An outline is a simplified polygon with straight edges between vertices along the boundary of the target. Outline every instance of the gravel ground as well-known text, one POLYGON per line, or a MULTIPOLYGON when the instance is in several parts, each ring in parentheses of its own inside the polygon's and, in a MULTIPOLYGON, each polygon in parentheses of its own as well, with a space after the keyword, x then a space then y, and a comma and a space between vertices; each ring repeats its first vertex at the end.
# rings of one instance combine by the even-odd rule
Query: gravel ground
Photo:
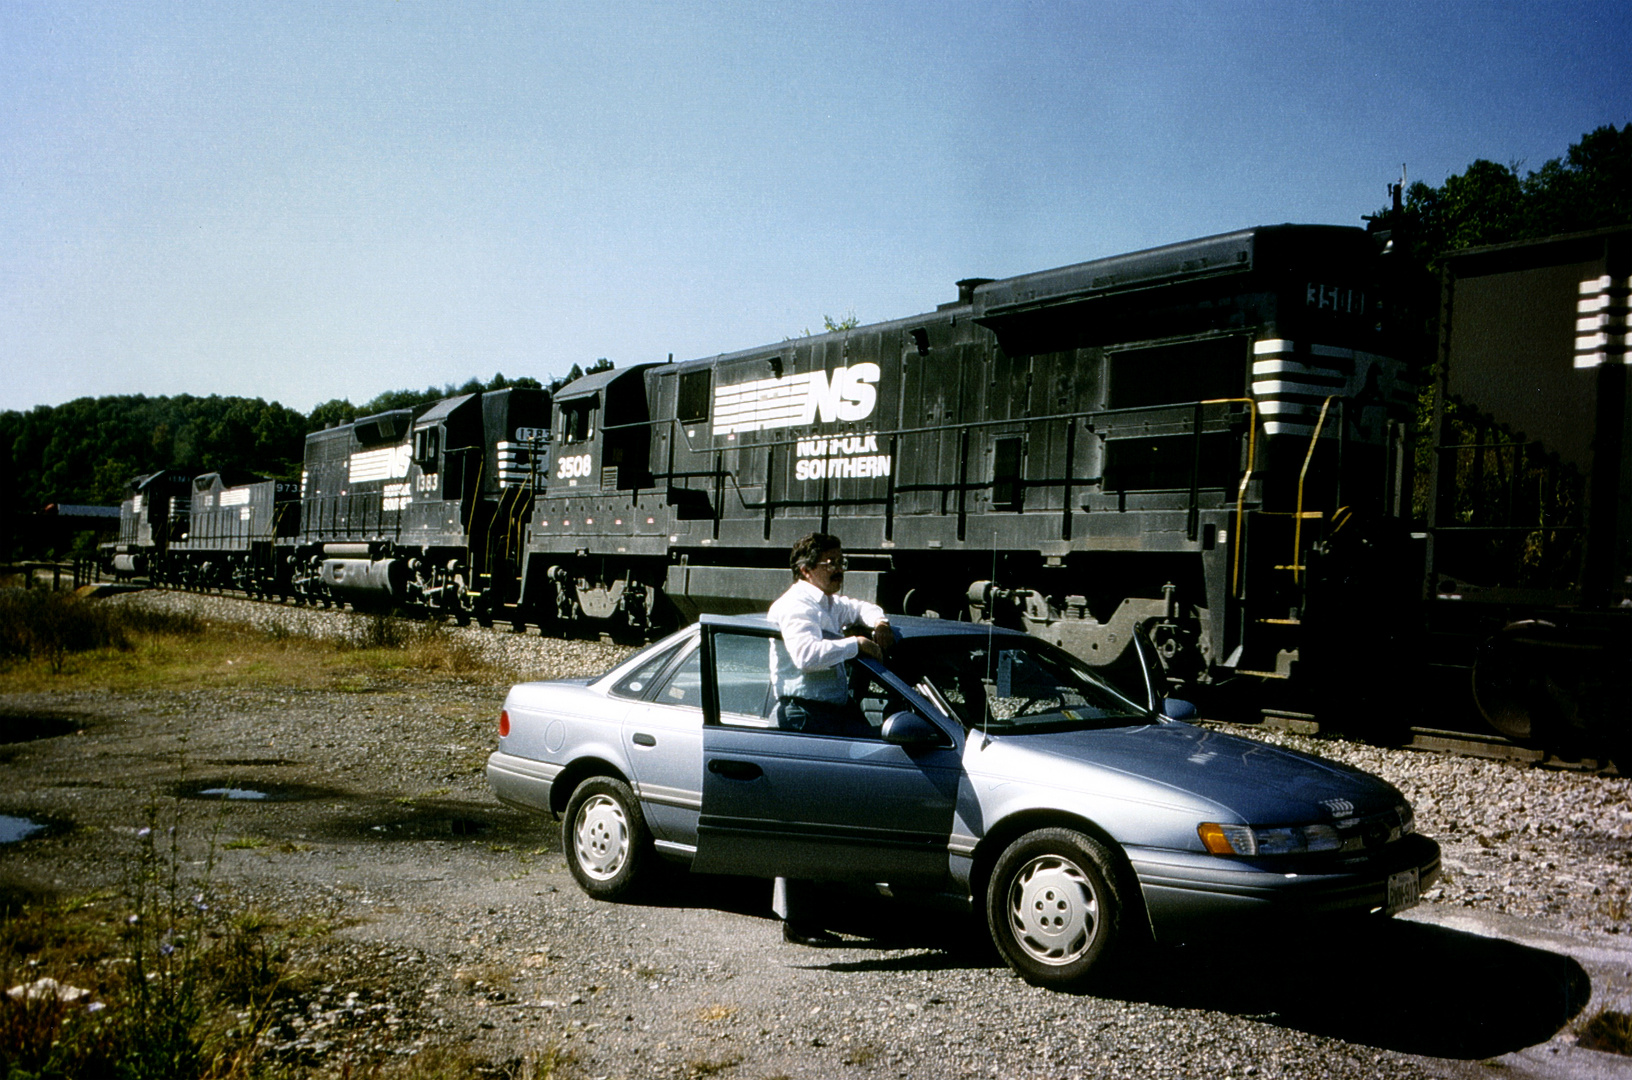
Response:
MULTIPOLYGON (((674 874, 646 904, 593 903, 565 873, 557 824, 517 814, 491 799, 482 772, 506 679, 385 682, 336 690, 241 688, 0 697, 0 714, 73 716, 78 733, 0 746, 0 811, 57 824, 50 832, 0 848, 0 886, 16 892, 73 894, 121 883, 146 803, 177 820, 196 868, 214 851, 214 878, 239 899, 292 918, 322 918, 336 930, 298 945, 296 960, 321 976, 286 1006, 268 1040, 272 1054, 291 1063, 338 1071, 344 1062, 453 1042, 494 1063, 556 1049, 572 1060, 562 1073, 582 1077, 1313 1077, 1630 1076, 1632 1061, 1575 1046, 1574 1027, 1601 1007, 1631 1011, 1632 781, 1260 732, 1260 737, 1351 763, 1390 779, 1417 805, 1419 827, 1443 843, 1447 875, 1405 919, 1287 929, 1284 935, 1157 952, 1106 997, 1074 996, 1030 988, 994 961, 962 919, 858 895, 839 897, 848 946, 819 951, 785 945, 770 914, 768 883, 674 874), (253 788, 280 798, 261 802, 192 801, 185 795, 218 786, 253 788)), ((597 673, 627 651, 614 645, 446 627, 498 666, 534 677, 597 673)), ((141 594, 122 601, 181 607, 279 634, 357 635, 369 632, 360 616, 176 594, 141 594)))

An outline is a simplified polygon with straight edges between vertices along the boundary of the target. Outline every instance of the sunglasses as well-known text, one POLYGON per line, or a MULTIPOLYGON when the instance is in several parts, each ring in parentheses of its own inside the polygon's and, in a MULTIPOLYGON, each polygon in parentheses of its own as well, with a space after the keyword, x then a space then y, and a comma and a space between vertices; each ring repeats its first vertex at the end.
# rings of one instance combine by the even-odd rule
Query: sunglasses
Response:
POLYGON ((842 556, 836 559, 828 559, 814 564, 814 568, 825 568, 842 570, 847 568, 849 562, 847 558, 842 556))

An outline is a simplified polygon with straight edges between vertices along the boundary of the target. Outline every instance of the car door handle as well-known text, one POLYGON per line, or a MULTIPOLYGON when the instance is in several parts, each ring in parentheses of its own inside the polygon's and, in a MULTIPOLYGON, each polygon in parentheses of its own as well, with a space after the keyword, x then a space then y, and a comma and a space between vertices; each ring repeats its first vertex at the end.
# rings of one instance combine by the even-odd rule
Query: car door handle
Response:
POLYGON ((648 747, 652 747, 656 745, 656 740, 655 736, 645 733, 635 733, 632 737, 632 742, 637 745, 648 747))
POLYGON ((727 759, 711 759, 708 764, 708 770, 725 778, 739 780, 753 780, 763 775, 763 769, 758 765, 750 762, 727 759))

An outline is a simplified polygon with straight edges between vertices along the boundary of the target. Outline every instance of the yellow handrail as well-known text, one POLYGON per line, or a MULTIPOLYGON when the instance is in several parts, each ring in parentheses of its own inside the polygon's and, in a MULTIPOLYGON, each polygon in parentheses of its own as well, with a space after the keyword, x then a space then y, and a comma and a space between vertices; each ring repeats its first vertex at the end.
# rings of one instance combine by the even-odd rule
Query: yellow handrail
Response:
POLYGON ((1305 481, 1331 402, 1335 399, 1336 395, 1325 397, 1317 423, 1311 435, 1308 449, 1300 472, 1297 493, 1294 535, 1294 549, 1291 566, 1295 583, 1301 582, 1301 528, 1302 524, 1305 481))
POLYGON ((1240 597, 1240 566, 1242 543, 1244 532, 1244 497, 1255 467, 1257 415, 1256 399, 1248 398, 1209 399, 1202 401, 1201 405, 1220 404, 1244 404, 1248 407, 1250 419, 1248 464, 1239 486, 1236 505, 1235 542, 1232 570, 1232 592, 1235 596, 1240 597))

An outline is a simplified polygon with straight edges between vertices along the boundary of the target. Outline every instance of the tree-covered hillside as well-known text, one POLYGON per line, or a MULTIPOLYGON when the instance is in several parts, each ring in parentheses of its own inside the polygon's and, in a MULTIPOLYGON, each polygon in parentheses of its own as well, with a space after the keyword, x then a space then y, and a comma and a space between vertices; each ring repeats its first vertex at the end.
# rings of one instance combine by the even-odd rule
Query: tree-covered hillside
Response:
POLYGON ((131 478, 171 467, 189 475, 218 470, 233 476, 256 475, 272 478, 299 477, 307 432, 390 409, 421 407, 447 396, 515 386, 540 387, 539 380, 496 375, 490 380, 471 379, 462 385, 388 391, 358 407, 343 399, 323 403, 309 415, 257 398, 179 395, 173 397, 117 396, 78 399, 56 406, 0 412, 0 494, 13 514, 33 513, 52 503, 118 504, 131 478))

